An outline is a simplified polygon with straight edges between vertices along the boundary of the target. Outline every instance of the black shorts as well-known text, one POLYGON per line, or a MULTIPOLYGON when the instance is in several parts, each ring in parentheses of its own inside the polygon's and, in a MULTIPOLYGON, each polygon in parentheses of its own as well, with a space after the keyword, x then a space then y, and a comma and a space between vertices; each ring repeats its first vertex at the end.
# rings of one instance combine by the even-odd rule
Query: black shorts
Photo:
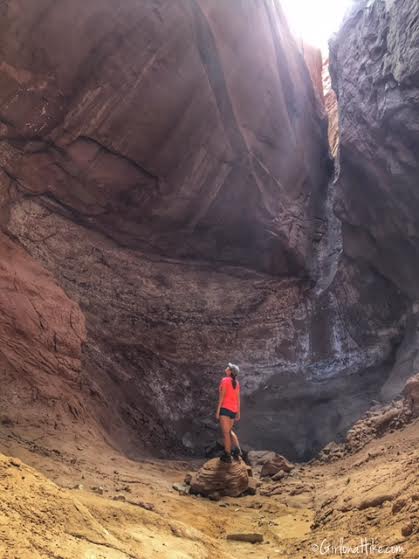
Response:
POLYGON ((236 416, 236 412, 234 412, 231 410, 227 408, 221 407, 220 410, 220 415, 224 415, 229 417, 232 419, 234 419, 236 416))

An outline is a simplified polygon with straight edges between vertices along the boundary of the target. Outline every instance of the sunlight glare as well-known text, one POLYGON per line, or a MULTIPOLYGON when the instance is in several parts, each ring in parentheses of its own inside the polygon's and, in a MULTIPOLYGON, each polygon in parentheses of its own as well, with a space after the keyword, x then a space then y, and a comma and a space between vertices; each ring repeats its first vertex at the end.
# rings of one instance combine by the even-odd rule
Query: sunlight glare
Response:
POLYGON ((320 48, 326 55, 328 48, 328 41, 331 35, 337 31, 344 16, 349 7, 353 4, 353 0, 280 0, 280 3, 286 15, 291 30, 296 37, 312 45, 320 48))

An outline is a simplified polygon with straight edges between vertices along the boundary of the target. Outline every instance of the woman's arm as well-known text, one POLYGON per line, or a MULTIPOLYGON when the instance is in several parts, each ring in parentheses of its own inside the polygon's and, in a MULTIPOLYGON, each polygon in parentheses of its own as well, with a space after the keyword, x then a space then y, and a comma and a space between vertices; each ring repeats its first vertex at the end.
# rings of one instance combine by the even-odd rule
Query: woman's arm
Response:
POLYGON ((238 388, 238 410, 236 416, 236 418, 234 419, 239 420, 240 418, 240 385, 238 388))
POLYGON ((216 414, 216 418, 219 419, 220 409, 222 405, 226 391, 226 389, 224 385, 220 385, 219 392, 219 400, 217 409, 216 414))

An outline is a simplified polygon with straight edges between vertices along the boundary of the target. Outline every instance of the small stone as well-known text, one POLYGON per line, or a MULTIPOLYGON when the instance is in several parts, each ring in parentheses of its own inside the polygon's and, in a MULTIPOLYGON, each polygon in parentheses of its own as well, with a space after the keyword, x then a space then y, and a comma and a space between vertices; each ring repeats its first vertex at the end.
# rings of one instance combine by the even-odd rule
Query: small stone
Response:
POLYGON ((251 504, 247 505, 249 509, 250 508, 256 509, 260 509, 264 506, 263 505, 262 503, 249 503, 251 504))
POLYGON ((126 499, 124 495, 116 495, 112 497, 113 500, 118 501, 126 501, 126 499))
POLYGON ((227 534, 227 539, 229 540, 242 541, 252 543, 259 543, 263 541, 263 534, 257 533, 235 533, 231 534, 227 534))
POLYGON ((188 473, 185 475, 184 482, 185 484, 190 485, 190 484, 192 480, 192 474, 188 473))
POLYGON ((100 495, 103 495, 104 491, 104 488, 100 486, 93 486, 91 489, 96 493, 100 495))
POLYGON ((127 503, 143 508, 150 511, 154 511, 156 509, 155 508, 154 504, 141 501, 138 501, 126 500, 127 503))
POLYGON ((181 494, 188 494, 190 491, 190 486, 188 485, 183 484, 179 483, 174 483, 172 486, 172 488, 179 492, 181 494))
POLYGON ((15 467, 20 468, 22 465, 22 463, 20 459, 11 457, 9 461, 9 464, 15 467))
POLYGON ((252 476, 248 481, 248 487, 246 491, 247 494, 251 495, 255 495, 257 491, 257 482, 252 476))
POLYGON ((277 481, 278 481, 285 477, 285 475, 286 475, 284 471, 280 471, 278 472, 272 476, 272 480, 277 481))
POLYGON ((392 513, 395 514, 399 512, 403 509, 406 504, 406 499, 405 499, 402 498, 395 501, 392 506, 392 513))
POLYGON ((220 494, 217 492, 215 492, 208 495, 208 498, 213 501, 219 501, 221 498, 220 494))
POLYGON ((413 532, 414 528, 414 524, 411 520, 410 522, 401 528, 401 534, 406 537, 411 535, 413 532))

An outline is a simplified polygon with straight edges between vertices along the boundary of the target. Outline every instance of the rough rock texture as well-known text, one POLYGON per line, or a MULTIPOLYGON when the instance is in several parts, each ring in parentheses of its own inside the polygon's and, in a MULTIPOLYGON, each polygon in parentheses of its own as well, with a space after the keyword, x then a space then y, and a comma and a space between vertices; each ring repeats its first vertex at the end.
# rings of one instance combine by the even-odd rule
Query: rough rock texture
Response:
POLYGON ((368 444, 371 440, 382 437, 386 433, 401 429, 410 423, 415 421, 419 414, 419 373, 410 377, 406 383, 402 391, 402 396, 383 406, 376 400, 369 410, 355 422, 346 434, 344 441, 337 443, 333 441, 326 445, 316 457, 313 461, 330 462, 335 461, 346 455, 354 454, 368 444))
POLYGON ((72 423, 87 424, 89 419, 81 361, 82 344, 86 341, 85 319, 78 305, 68 297, 46 270, 23 250, 0 232, 0 366, 1 370, 0 419, 2 425, 18 429, 25 429, 34 434, 38 429, 44 433, 71 427, 72 423))
MULTIPOLYGON (((352 238, 365 250, 368 246, 358 231, 348 237, 348 219, 344 226, 344 254, 341 249, 341 226, 331 211, 338 189, 329 184, 331 169, 324 110, 317 99, 304 58, 290 35, 278 2, 250 0, 240 5, 202 0, 179 1, 67 2, 11 0, 0 7, 0 223, 4 232, 44 266, 85 316, 87 334, 81 357, 84 388, 96 417, 117 446, 134 454, 143 443, 163 451, 201 452, 219 429, 214 420, 218 381, 227 360, 238 361, 242 371, 243 418, 239 426, 241 440, 258 448, 272 448, 291 458, 305 458, 348 429, 383 388, 389 397, 400 384, 394 363, 406 355, 400 342, 405 331, 415 336, 408 289, 403 290, 371 260, 348 249, 352 238)), ((338 199, 350 203, 352 187, 342 187, 338 199)), ((342 158, 342 181, 346 180, 348 156, 342 158)))
POLYGON ((15 0, 3 6, 1 23, 0 116, 1 220, 4 230, 44 264, 81 308, 87 319, 87 340, 83 354, 83 366, 96 410, 117 444, 131 449, 144 440, 161 449, 178 444, 183 449, 212 437, 214 432, 202 433, 203 423, 215 404, 209 396, 224 362, 234 355, 248 371, 246 393, 251 394, 274 370, 297 369, 296 362, 306 351, 308 334, 289 326, 295 320, 309 326, 299 278, 315 277, 319 213, 326 195, 329 161, 324 119, 303 60, 290 35, 278 5, 250 1, 244 10, 204 1, 178 2, 74 2, 59 6, 45 0, 35 3, 15 0), (196 409, 204 412, 196 421, 196 409))
POLYGON ((281 275, 309 273, 316 211, 325 190, 328 159, 323 120, 318 113, 307 70, 288 31, 281 10, 273 3, 249 2, 239 10, 230 3, 215 4, 209 1, 171 2, 159 0, 144 3, 107 1, 88 3, 77 0, 63 7, 45 0, 36 3, 12 1, 3 10, 1 48, 4 60, 1 66, 1 136, 10 140, 2 146, 1 157, 3 172, 17 180, 20 190, 90 226, 123 244, 171 256, 187 256, 244 264, 281 275))
POLYGON ((419 416, 419 372, 417 374, 411 377, 407 382, 404 388, 403 393, 409 407, 412 413, 413 417, 419 416))
POLYGON ((336 94, 332 87, 331 78, 329 68, 329 59, 323 60, 322 73, 322 85, 324 97, 325 110, 328 116, 328 136, 330 148, 332 155, 336 158, 339 142, 339 123, 338 106, 336 94))
POLYGON ((419 48, 417 40, 419 31, 419 5, 416 0, 386 2, 379 0, 373 2, 358 2, 333 42, 331 54, 333 85, 339 100, 340 160, 339 194, 336 207, 343 225, 344 253, 354 259, 365 262, 413 298, 419 297, 419 192, 417 186, 419 178, 419 162, 417 156, 419 148, 419 48))
POLYGON ((200 494, 204 496, 210 496, 214 494, 236 497, 244 493, 248 487, 248 467, 244 461, 240 460, 235 460, 231 463, 226 463, 217 458, 213 458, 205 463, 192 477, 190 484, 190 494, 200 494))
POLYGON ((283 472, 287 473, 291 472, 294 467, 294 465, 287 460, 287 459, 280 455, 276 454, 272 459, 266 461, 263 465, 260 473, 261 477, 268 476, 273 476, 279 472, 283 472))
POLYGON ((419 4, 414 0, 387 2, 379 0, 373 2, 357 2, 331 45, 331 74, 339 105, 340 158, 335 209, 342 223, 343 250, 346 257, 358 263, 362 263, 393 285, 394 289, 410 299, 410 310, 405 315, 405 335, 397 352, 393 369, 382 391, 384 398, 400 391, 406 378, 418 367, 418 333, 419 315, 416 300, 419 294, 419 192, 417 187, 419 178, 419 164, 417 156, 419 145, 419 4))

